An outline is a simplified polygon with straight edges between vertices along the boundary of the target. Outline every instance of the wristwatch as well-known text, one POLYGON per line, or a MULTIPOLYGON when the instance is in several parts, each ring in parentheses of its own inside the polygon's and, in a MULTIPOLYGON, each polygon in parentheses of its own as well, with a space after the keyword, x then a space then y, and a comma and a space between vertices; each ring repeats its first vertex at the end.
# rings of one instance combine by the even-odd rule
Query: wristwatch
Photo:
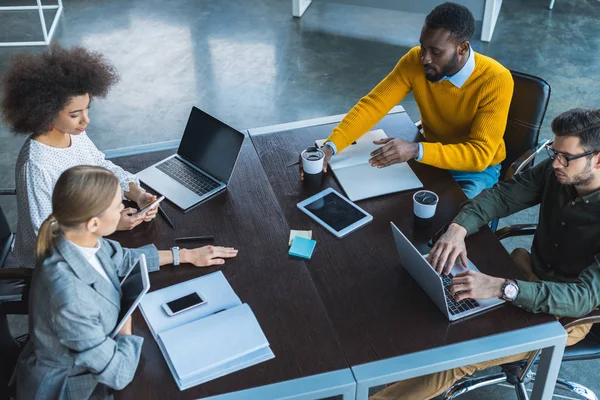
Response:
POLYGON ((514 301, 517 297, 519 293, 519 288, 517 284, 513 281, 507 279, 503 285, 501 289, 502 295, 502 299, 510 302, 514 301))
POLYGON ((173 256, 173 265, 175 266, 179 266, 180 264, 179 252, 180 248, 177 246, 173 247, 171 249, 173 256))

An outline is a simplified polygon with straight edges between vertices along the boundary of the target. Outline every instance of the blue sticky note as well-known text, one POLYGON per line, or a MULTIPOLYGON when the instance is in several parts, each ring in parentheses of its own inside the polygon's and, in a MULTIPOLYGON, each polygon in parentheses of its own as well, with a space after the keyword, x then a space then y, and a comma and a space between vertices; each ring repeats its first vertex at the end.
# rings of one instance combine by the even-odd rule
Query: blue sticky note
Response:
POLYGON ((301 237, 296 237, 293 241, 288 253, 290 255, 307 259, 310 259, 313 253, 314 249, 316 245, 316 241, 308 239, 301 237))

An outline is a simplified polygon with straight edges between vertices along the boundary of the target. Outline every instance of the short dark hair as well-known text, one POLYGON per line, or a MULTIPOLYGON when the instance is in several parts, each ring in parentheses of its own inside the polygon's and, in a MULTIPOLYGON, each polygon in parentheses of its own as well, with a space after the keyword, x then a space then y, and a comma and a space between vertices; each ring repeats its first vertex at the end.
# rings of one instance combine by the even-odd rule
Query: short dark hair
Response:
POLYGON ((450 2, 446 2, 434 8, 426 17, 425 24, 429 29, 437 29, 442 28, 448 30, 455 39, 460 43, 471 40, 475 29, 475 22, 472 14, 465 6, 450 2))
POLYGON ((556 117, 552 122, 552 131, 557 136, 565 136, 578 137, 582 148, 586 151, 600 151, 600 109, 587 109, 577 108, 565 112, 556 117))
POLYGON ((40 54, 18 54, 13 57, 11 65, 3 77, 3 98, 0 107, 6 122, 14 133, 38 135, 47 131, 59 113, 67 104, 72 97, 88 94, 92 97, 105 97, 110 87, 118 81, 118 75, 115 69, 101 54, 93 52, 81 47, 66 49, 54 44, 49 50, 40 54))

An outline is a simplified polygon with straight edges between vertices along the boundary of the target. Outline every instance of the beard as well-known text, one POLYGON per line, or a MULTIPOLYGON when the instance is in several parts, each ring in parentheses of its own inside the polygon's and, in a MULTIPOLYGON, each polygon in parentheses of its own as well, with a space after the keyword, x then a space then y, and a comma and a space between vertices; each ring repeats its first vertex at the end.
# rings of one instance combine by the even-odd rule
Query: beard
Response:
POLYGON ((591 163, 591 159, 588 158, 588 161, 583 171, 576 175, 570 177, 564 172, 559 170, 554 172, 565 174, 565 178, 561 179, 557 177, 558 182, 563 185, 581 186, 585 186, 592 182, 594 177, 592 168, 591 163))
MULTIPOLYGON (((442 67, 439 73, 435 75, 430 75, 432 76, 426 74, 426 79, 432 82, 437 82, 448 76, 454 72, 455 73, 457 72, 459 63, 458 51, 455 51, 453 56, 449 63, 442 67)), ((428 70, 433 71, 432 69, 425 67, 426 73, 428 70)))

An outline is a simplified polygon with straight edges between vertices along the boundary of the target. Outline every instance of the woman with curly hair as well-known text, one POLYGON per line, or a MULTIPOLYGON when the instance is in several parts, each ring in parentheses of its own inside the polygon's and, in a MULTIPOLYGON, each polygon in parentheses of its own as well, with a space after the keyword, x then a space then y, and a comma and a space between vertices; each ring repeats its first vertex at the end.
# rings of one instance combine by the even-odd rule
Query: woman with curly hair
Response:
MULTIPOLYGON (((3 78, 3 98, 1 106, 5 120, 14 133, 29 135, 19 154, 16 165, 16 182, 18 209, 18 221, 14 255, 22 266, 31 267, 35 265, 35 242, 41 224, 52 212, 51 198, 55 183, 65 170, 78 165, 102 166, 114 173, 119 180, 125 198, 134 201, 141 208, 154 201, 156 197, 142 190, 136 177, 106 159, 86 134, 86 129, 90 123, 88 113, 92 98, 105 97, 110 87, 118 81, 117 71, 101 55, 79 47, 65 49, 56 45, 48 51, 37 55, 25 54, 16 55, 3 78)), ((130 230, 144 221, 148 221, 155 217, 157 209, 151 210, 144 215, 135 216, 135 208, 126 208, 121 214, 117 230, 130 230)))

